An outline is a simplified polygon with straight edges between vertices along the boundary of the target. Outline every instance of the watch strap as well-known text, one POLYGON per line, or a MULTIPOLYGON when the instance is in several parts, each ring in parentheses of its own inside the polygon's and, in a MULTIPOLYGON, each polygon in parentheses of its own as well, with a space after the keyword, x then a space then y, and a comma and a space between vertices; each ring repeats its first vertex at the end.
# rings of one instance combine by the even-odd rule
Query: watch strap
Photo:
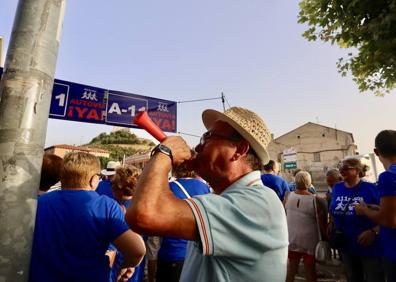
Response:
POLYGON ((171 160, 171 161, 173 165, 173 157, 171 149, 165 145, 161 144, 158 144, 151 152, 151 157, 157 153, 162 153, 168 156, 171 160))

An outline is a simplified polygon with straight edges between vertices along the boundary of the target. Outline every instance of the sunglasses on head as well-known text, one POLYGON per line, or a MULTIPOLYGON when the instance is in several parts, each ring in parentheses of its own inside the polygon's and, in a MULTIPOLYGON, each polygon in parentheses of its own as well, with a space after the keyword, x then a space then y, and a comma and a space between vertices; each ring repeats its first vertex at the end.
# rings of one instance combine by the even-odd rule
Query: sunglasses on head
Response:
POLYGON ((353 169, 357 169, 355 167, 347 166, 342 166, 340 169, 340 171, 345 171, 353 169))

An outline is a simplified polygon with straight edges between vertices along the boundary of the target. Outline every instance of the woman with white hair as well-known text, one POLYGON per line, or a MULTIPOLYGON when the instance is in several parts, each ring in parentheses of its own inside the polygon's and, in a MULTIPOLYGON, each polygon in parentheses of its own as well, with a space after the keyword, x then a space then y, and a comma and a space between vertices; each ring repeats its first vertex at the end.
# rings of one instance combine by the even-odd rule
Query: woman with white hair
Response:
POLYGON ((315 251, 315 247, 319 240, 319 236, 317 226, 319 224, 321 230, 325 231, 325 216, 320 204, 318 202, 315 195, 311 194, 308 189, 311 185, 311 177, 309 173, 305 171, 300 171, 295 175, 296 190, 288 194, 285 198, 284 204, 287 216, 288 229, 289 233, 289 252, 288 256, 289 260, 287 274, 286 282, 292 282, 298 270, 299 261, 303 258, 304 264, 306 281, 311 282, 316 281, 315 259, 314 255, 315 251), (317 224, 317 217, 320 222, 317 224))

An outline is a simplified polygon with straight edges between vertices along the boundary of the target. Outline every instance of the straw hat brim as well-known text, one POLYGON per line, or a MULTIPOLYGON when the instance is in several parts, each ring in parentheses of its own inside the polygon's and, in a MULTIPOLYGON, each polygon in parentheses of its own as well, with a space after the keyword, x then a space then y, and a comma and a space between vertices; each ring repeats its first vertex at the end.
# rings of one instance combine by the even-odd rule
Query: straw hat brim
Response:
POLYGON ((101 172, 102 175, 109 176, 114 175, 117 173, 114 171, 108 171, 105 169, 104 168, 101 172))
POLYGON ((235 129, 244 139, 248 141, 248 142, 262 162, 264 164, 268 163, 270 158, 266 148, 255 139, 253 135, 235 121, 223 113, 212 109, 207 109, 202 114, 202 120, 207 130, 211 129, 213 124, 217 121, 223 121, 227 123, 235 129))

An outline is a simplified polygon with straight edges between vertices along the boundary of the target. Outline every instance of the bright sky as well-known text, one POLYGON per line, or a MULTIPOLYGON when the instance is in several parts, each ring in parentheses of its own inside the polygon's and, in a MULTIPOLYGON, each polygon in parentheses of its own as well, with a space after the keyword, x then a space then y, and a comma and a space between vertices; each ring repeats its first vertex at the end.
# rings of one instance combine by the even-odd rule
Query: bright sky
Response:
MULTIPOLYGON (((62 39, 56 69, 56 78, 100 87, 177 101, 219 97, 223 91, 230 105, 248 108, 258 113, 277 137, 309 121, 352 132, 360 153, 371 153, 375 136, 381 129, 396 129, 395 117, 396 91, 382 98, 376 97, 368 93, 360 94, 350 77, 341 77, 336 68, 336 59, 346 52, 323 42, 307 42, 301 35, 305 27, 297 23, 298 0, 263 1, 259 0, 209 0, 191 1, 177 0, 159 1, 147 0, 143 1, 123 0, 114 1, 92 0, 68 0, 64 22, 62 39)), ((100 133, 110 131, 113 127, 49 119, 46 146, 63 143, 72 144, 84 144, 100 133)), ((205 131, 201 121, 201 112, 207 108, 222 110, 221 100, 178 104, 178 131, 199 135, 205 131)), ((0 6, 0 33, 5 39, 5 50, 8 45, 17 4, 17 0, 2 0, 0 6)), ((198 138, 185 136, 190 145, 196 145, 198 138)), ((147 137, 142 130, 134 130, 137 135, 147 137)))

